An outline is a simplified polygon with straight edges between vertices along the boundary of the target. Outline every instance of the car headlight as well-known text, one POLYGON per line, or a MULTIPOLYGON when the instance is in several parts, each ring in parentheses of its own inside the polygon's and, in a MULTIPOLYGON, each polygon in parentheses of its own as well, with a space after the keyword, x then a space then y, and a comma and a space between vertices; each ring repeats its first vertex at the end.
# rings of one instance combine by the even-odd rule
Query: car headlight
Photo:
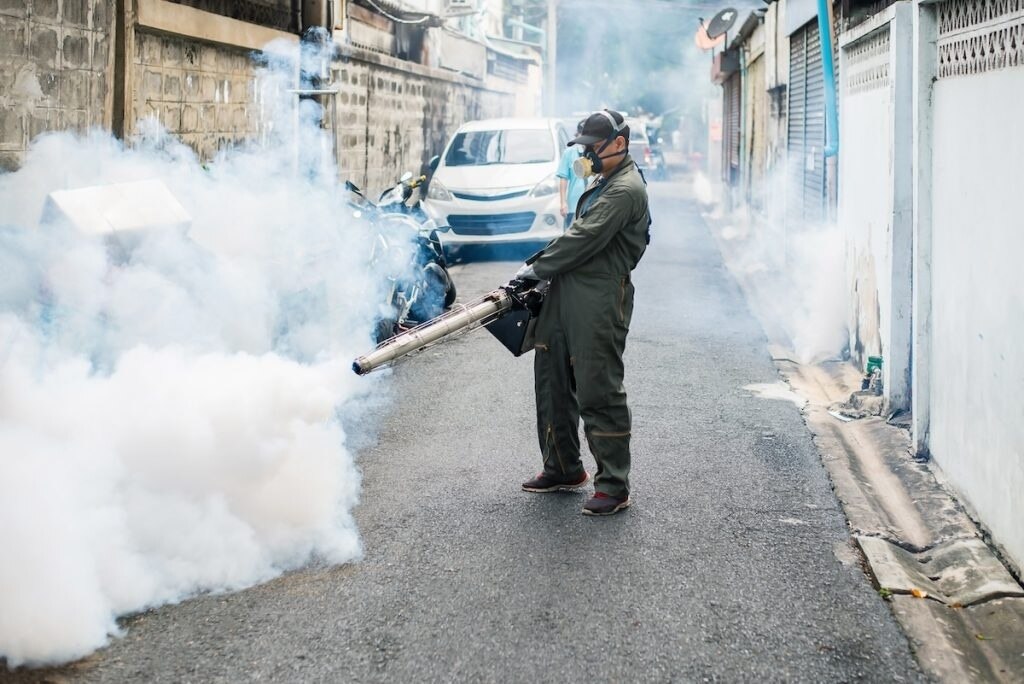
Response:
POLYGON ((430 182, 427 197, 429 199, 440 201, 452 201, 453 199, 451 194, 443 185, 440 181, 435 179, 430 182))
POLYGON ((551 195, 557 193, 559 190, 559 180, 554 173, 536 185, 530 193, 530 197, 542 197, 551 195))

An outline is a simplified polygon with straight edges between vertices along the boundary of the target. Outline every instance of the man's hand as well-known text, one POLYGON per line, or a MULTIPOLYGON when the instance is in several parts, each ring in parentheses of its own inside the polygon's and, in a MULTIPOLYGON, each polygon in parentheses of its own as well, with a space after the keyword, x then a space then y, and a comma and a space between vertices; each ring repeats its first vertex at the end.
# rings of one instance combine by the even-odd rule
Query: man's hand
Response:
POLYGON ((563 217, 567 216, 568 214, 568 207, 566 203, 562 203, 560 206, 560 212, 563 217))
POLYGON ((514 279, 521 280, 539 280, 539 279, 534 270, 532 265, 528 264, 524 264, 515 274, 514 279))

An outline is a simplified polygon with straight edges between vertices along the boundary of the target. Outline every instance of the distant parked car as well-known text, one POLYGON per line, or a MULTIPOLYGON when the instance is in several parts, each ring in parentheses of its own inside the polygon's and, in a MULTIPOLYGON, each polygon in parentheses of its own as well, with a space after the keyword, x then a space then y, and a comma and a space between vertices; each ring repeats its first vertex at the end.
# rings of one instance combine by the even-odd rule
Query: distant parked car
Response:
POLYGON ((630 129, 630 138, 629 151, 630 155, 643 172, 647 180, 658 180, 666 177, 666 168, 664 156, 656 140, 650 140, 647 126, 641 119, 627 117, 626 122, 630 129))
POLYGON ((539 118, 511 118, 469 122, 459 128, 448 143, 432 176, 424 208, 439 225, 448 225, 452 229, 441 237, 446 250, 469 244, 499 244, 545 242, 561 234, 563 224, 559 209, 559 184, 555 174, 560 156, 570 138, 564 126, 557 119, 539 118))

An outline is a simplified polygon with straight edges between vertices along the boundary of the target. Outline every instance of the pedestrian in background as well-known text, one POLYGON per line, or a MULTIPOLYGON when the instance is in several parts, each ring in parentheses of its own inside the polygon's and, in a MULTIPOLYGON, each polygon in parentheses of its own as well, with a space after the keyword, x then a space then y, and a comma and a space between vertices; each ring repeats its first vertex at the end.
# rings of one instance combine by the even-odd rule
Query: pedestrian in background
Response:
POLYGON ((538 435, 544 470, 521 486, 528 492, 553 492, 583 488, 591 479, 580 458, 579 420, 582 416, 586 439, 598 466, 594 478, 595 495, 582 507, 585 515, 612 515, 630 506, 631 417, 624 385, 623 355, 633 309, 634 288, 630 278, 649 242, 650 217, 646 185, 640 172, 628 153, 629 129, 620 113, 606 110, 588 116, 579 135, 568 144, 586 148, 573 166, 577 176, 599 178, 582 196, 569 229, 551 242, 516 273, 517 278, 551 281, 535 329, 535 383, 538 435))
MULTIPOLYGON (((587 180, 573 173, 573 164, 582 154, 580 146, 570 146, 562 154, 556 175, 559 179, 560 205, 560 210, 564 223, 564 228, 568 228, 572 221, 580 198, 586 189, 587 185, 587 180)), ((581 135, 585 119, 577 123, 576 136, 581 135)))

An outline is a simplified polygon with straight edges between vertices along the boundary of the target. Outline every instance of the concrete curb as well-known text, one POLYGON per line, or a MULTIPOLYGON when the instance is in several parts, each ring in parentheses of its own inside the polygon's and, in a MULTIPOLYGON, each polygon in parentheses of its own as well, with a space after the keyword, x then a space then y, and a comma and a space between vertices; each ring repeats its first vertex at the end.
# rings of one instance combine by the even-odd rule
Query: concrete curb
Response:
POLYGON ((859 386, 861 375, 851 364, 837 360, 809 366, 798 362, 785 331, 772 312, 780 303, 771 301, 759 284, 766 276, 735 267, 735 247, 721 238, 714 219, 704 217, 722 255, 769 340, 772 357, 781 376, 806 402, 802 412, 865 561, 867 572, 906 633, 923 670, 938 681, 1024 682, 1024 590, 993 550, 984 542, 982 533, 957 500, 938 481, 928 465, 913 460, 910 433, 877 417, 844 420, 829 412, 834 403, 846 401, 859 386))

